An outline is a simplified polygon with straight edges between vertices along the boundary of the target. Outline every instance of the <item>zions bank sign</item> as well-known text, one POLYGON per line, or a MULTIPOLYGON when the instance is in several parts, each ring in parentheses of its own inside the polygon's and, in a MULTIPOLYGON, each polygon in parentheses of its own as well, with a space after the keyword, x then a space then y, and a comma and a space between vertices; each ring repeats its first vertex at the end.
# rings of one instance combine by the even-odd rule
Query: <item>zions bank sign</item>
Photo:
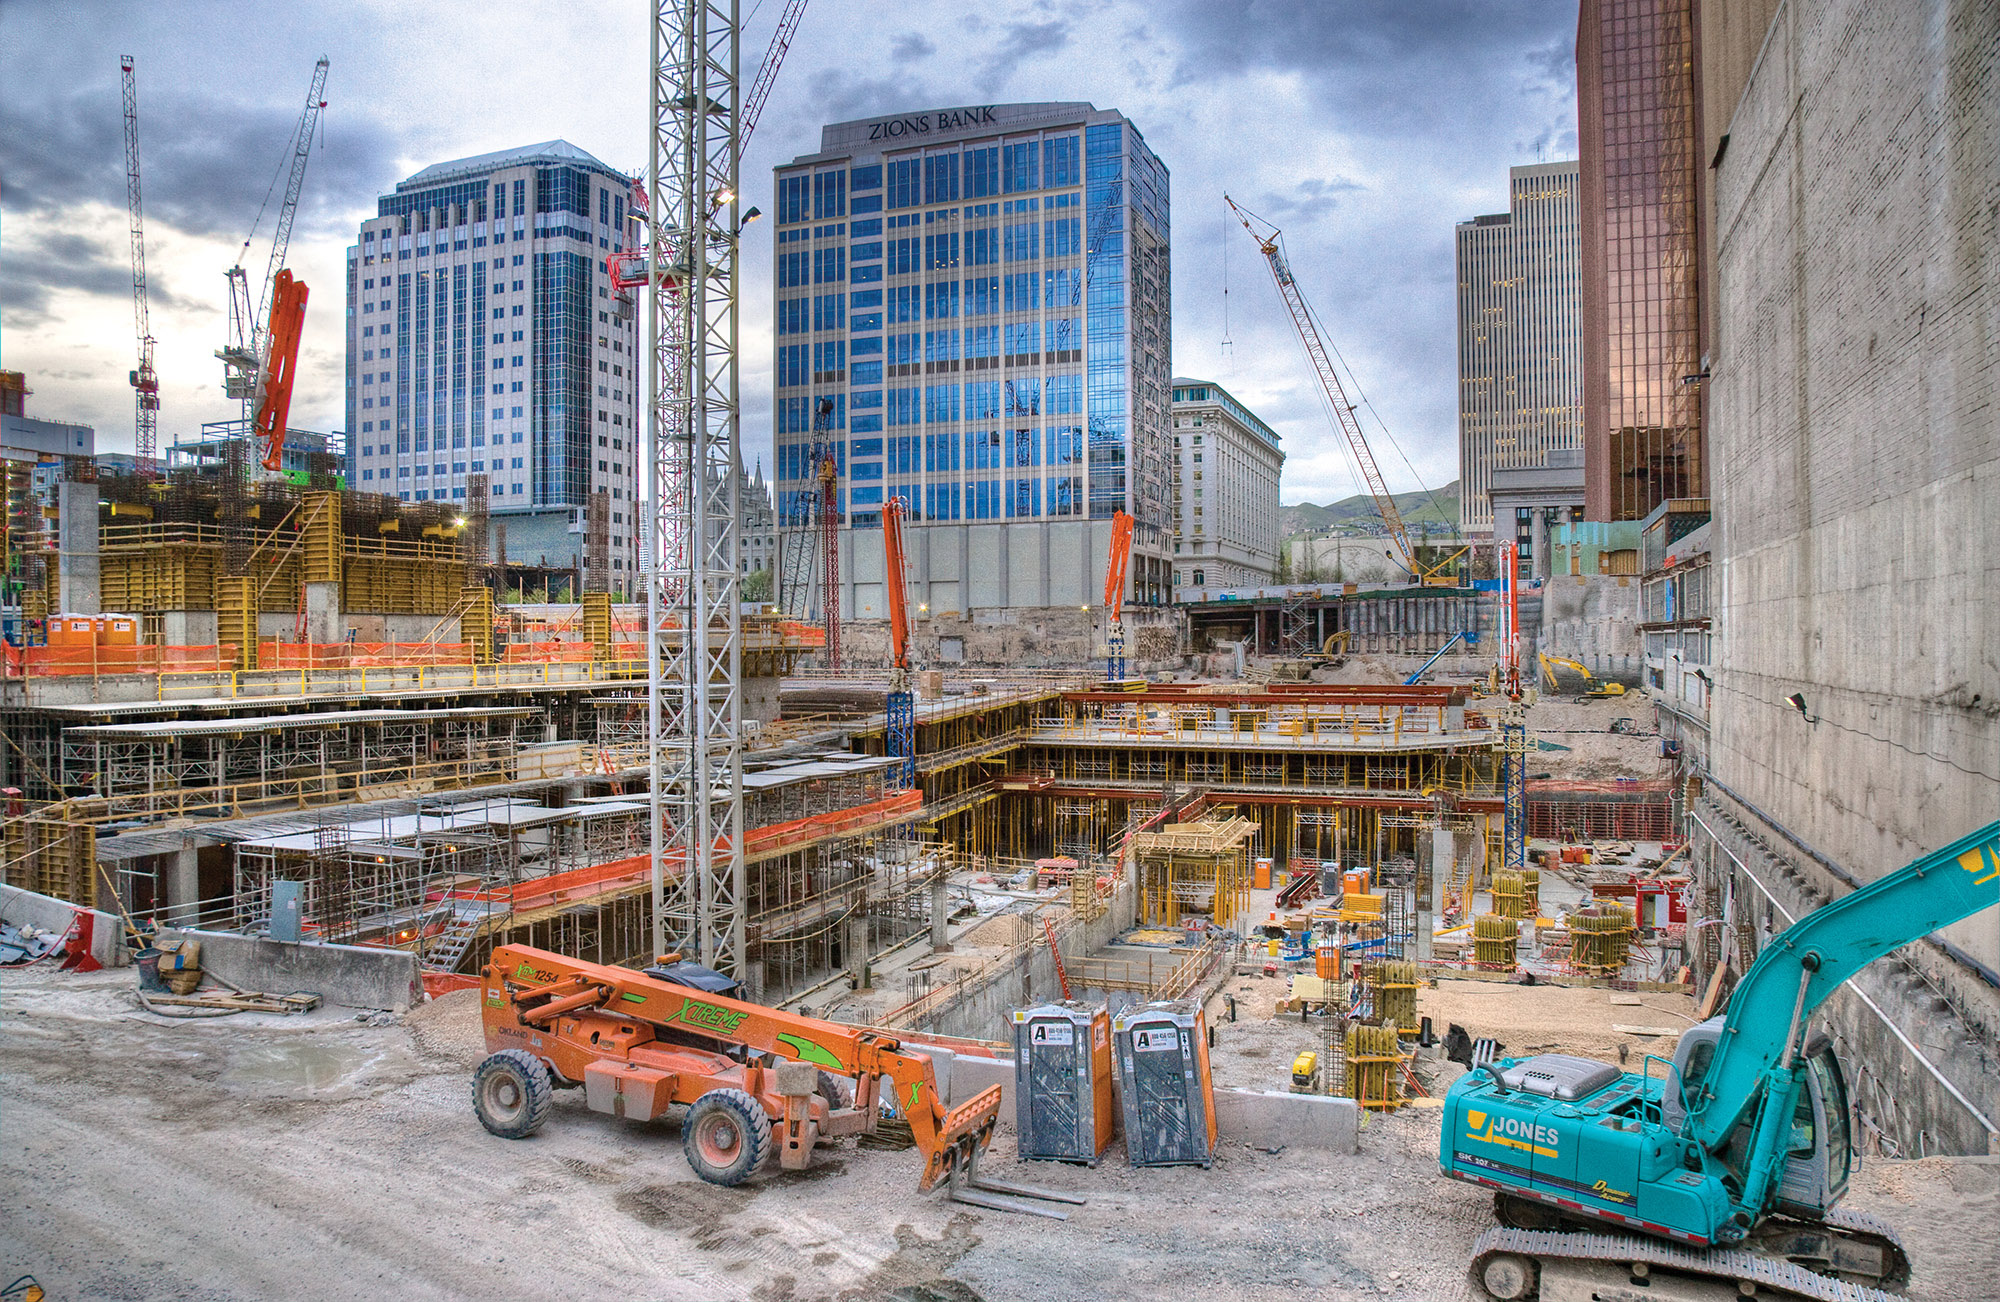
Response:
POLYGON ((870 123, 867 138, 871 142, 884 142, 970 128, 996 123, 993 106, 948 109, 887 119, 870 123))

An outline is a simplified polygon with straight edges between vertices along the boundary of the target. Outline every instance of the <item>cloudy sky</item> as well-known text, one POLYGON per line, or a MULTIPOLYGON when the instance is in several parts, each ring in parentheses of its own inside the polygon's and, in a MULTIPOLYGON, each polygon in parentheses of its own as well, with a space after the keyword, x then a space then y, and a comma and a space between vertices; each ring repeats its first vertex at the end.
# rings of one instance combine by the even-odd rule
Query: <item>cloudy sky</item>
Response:
MULTIPOLYGON (((1281 432, 1287 453, 1284 500, 1327 501, 1358 489, 1256 247, 1226 213, 1223 193, 1282 227, 1299 281, 1381 420, 1365 420, 1393 488, 1439 487, 1456 476, 1453 223, 1505 207, 1507 166, 1574 156, 1573 0, 1159 0, 1102 3, 1005 0, 898 7, 856 0, 813 0, 744 164, 752 200, 770 207, 770 167, 816 148, 820 123, 946 105, 1078 98, 1122 110, 1172 172, 1174 372, 1220 380, 1281 432)), ((340 318, 343 252, 380 193, 428 163, 559 137, 626 171, 645 164, 647 7, 635 4, 363 0, 298 5, 0 0, 0 365, 29 373, 30 414, 94 424, 102 451, 131 448, 134 355, 118 56, 137 58, 152 321, 162 382, 161 439, 237 413, 221 396, 217 349, 227 329, 225 278, 271 189, 318 56, 331 58, 323 137, 310 162, 288 265, 313 288, 291 423, 320 430, 342 427, 340 318)), ((746 245, 745 458, 769 457, 772 251, 769 231, 746 245)), ((744 0, 746 79, 762 54, 783 0, 744 0)), ((247 264, 261 277, 271 222, 267 213, 247 264)))

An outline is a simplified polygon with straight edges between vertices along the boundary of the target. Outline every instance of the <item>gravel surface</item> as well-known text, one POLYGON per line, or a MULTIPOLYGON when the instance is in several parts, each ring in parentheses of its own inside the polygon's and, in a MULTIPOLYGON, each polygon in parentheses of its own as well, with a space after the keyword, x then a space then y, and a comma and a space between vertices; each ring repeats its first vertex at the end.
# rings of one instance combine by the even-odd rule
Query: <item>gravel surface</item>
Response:
MULTIPOLYGON (((1 1265, 35 1275, 52 1299, 506 1298, 964 1301, 1200 1296, 1213 1302, 1273 1298, 1463 1298, 1466 1249, 1491 1220, 1483 1193, 1437 1177, 1434 1109, 1369 1119, 1358 1157, 1224 1146, 1213 1169, 1130 1170, 1116 1144, 1098 1168, 1016 1163, 1005 1131, 986 1158, 996 1178, 1079 1191, 1090 1199, 1066 1223, 985 1211, 916 1193, 917 1154, 828 1148, 805 1174, 770 1170, 734 1191, 697 1182, 680 1156, 677 1124, 633 1125, 588 1112, 575 1092, 561 1092, 547 1128, 516 1143, 486 1135, 469 1108, 469 1068, 482 1056, 475 994, 456 993, 384 1026, 333 1009, 294 1019, 257 1015, 171 1024, 136 1008, 130 971, 79 975, 37 971, 0 974, 1 1265)), ((1917 1301, 1988 1296, 1998 1168, 1934 1161, 1865 1165, 1853 1202, 1901 1225, 1919 1262, 1917 1301)), ((1239 1022, 1219 1024, 1217 1074, 1222 1082, 1281 1089, 1297 1023, 1249 1015, 1257 1000, 1239 1000, 1239 1022)), ((1513 991, 1539 1000, 1604 993, 1513 991)), ((1554 1002, 1535 1015, 1555 1024, 1568 1014, 1554 1002)), ((1237 980, 1263 994, 1276 982, 1237 980)))

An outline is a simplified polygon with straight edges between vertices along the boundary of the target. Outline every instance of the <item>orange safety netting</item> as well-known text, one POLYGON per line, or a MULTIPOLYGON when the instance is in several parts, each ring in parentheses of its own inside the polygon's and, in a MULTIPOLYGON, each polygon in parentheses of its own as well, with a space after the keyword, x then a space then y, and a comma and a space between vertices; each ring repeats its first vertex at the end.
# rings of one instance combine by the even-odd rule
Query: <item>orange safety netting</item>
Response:
POLYGON ((344 642, 330 644, 286 643, 272 641, 259 644, 258 667, 262 669, 319 669, 469 665, 474 661, 470 644, 433 642, 409 643, 344 642))
POLYGON ((234 668, 236 648, 233 644, 211 646, 85 645, 18 647, 2 643, 6 676, 11 678, 45 676, 77 676, 119 674, 226 673, 234 668))
POLYGON ((509 643, 502 648, 502 657, 505 663, 588 663, 594 658, 594 646, 588 642, 560 641, 509 643))

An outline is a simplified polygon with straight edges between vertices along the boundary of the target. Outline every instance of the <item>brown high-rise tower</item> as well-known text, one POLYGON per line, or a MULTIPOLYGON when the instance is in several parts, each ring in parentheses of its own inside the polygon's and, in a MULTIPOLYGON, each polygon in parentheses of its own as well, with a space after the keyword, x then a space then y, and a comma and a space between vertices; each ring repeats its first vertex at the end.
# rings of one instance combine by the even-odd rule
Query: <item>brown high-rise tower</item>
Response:
POLYGON ((1708 475, 1702 384, 1693 382, 1707 349, 1701 305, 1707 290, 1701 252, 1706 177, 1700 151, 1698 40, 1695 0, 1581 0, 1577 41, 1586 517, 1597 521, 1642 519, 1664 499, 1705 496, 1708 475))

